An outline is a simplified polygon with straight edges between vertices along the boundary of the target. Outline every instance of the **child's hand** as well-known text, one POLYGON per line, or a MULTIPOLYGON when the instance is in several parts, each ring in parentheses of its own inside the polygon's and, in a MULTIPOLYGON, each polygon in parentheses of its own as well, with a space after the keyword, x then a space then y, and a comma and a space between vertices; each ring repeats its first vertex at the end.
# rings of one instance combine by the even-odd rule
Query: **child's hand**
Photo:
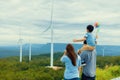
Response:
POLYGON ((96 39, 98 39, 98 35, 96 33, 96 39))
POLYGON ((76 42, 76 39, 73 39, 73 42, 76 42))

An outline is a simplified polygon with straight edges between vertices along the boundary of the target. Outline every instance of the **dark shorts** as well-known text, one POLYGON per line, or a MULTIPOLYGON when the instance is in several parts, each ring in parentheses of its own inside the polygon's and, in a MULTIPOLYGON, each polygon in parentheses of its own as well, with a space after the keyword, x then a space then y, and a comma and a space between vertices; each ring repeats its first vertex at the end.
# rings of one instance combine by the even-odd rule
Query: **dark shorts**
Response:
POLYGON ((80 80, 80 78, 78 78, 66 79, 64 77, 64 80, 80 80))
POLYGON ((95 80, 95 77, 89 77, 85 75, 82 73, 82 78, 81 76, 82 79, 80 80, 95 80))

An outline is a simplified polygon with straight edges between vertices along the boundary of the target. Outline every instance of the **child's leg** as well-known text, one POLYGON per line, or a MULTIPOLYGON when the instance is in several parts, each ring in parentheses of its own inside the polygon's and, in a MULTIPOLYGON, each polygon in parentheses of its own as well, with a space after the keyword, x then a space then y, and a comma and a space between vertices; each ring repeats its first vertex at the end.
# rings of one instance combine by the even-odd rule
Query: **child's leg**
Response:
POLYGON ((82 52, 80 51, 89 50, 94 50, 95 47, 87 45, 85 45, 80 49, 78 50, 78 54, 82 52))
POLYGON ((94 50, 95 47, 87 45, 85 45, 80 49, 81 51, 88 50, 94 50))

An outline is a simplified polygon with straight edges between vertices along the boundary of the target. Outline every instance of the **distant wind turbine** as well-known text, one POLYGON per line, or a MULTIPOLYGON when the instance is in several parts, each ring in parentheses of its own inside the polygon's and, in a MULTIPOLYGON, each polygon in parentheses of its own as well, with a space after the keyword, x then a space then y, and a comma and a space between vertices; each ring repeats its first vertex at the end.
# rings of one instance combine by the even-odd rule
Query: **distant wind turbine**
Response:
POLYGON ((22 62, 22 45, 23 39, 21 37, 21 28, 19 26, 19 38, 18 42, 20 46, 20 62, 22 62))
POLYGON ((29 47, 29 61, 31 61, 31 51, 32 51, 31 47, 32 45, 30 40, 29 47))
POLYGON ((103 49, 103 58, 104 56, 105 48, 103 47, 102 51, 103 49))

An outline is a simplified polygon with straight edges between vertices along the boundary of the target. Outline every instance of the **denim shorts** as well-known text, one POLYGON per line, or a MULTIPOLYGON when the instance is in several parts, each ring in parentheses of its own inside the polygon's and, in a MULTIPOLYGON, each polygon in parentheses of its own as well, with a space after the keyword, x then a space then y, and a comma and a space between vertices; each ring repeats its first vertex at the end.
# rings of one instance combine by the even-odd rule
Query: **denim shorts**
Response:
POLYGON ((80 80, 80 78, 78 78, 66 79, 64 77, 64 80, 80 80))

